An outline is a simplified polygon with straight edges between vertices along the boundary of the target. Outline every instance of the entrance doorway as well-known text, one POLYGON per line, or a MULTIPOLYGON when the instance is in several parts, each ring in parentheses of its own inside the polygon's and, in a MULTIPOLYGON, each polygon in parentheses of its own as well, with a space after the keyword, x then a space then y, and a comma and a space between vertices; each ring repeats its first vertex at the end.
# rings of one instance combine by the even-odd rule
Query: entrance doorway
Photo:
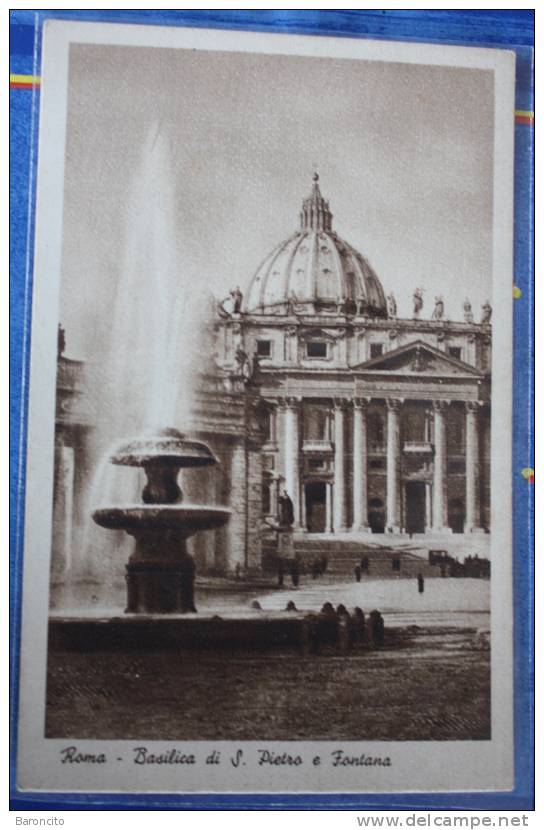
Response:
POLYGON ((465 513, 465 507, 463 499, 451 499, 448 503, 448 524, 453 533, 464 533, 465 513))
POLYGON ((385 531, 385 512, 383 500, 379 498, 371 498, 368 503, 368 520, 372 533, 383 534, 385 531))
POLYGON ((425 510, 426 504, 425 483, 420 481, 408 481, 405 485, 405 525, 407 533, 425 533, 425 510))
POLYGON ((305 484, 306 514, 307 530, 312 533, 323 533, 326 529, 326 484, 323 482, 313 482, 305 484))

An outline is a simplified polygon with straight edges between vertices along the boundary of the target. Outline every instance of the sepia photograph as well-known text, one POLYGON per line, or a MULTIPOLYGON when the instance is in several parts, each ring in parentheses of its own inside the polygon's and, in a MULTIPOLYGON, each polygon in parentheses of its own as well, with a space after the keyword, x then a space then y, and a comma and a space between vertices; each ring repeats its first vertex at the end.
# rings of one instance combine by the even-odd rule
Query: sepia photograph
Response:
POLYGON ((45 26, 28 466, 25 603, 36 600, 32 617, 23 609, 20 773, 26 786, 84 790, 289 791, 507 789, 512 785, 511 531, 510 478, 513 61, 510 52, 376 42, 55 22, 45 26))

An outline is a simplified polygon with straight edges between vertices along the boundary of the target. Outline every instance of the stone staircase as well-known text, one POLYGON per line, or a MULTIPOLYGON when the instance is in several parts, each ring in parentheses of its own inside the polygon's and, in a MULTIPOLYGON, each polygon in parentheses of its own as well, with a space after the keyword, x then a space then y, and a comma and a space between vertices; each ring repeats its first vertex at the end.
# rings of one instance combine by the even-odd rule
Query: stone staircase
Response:
MULTIPOLYGON (((337 539, 302 538, 295 536, 294 541, 295 552, 305 565, 308 572, 314 559, 324 556, 328 559, 326 576, 336 578, 354 578, 354 569, 364 555, 369 559, 369 577, 382 578, 414 577, 420 573, 425 577, 441 576, 440 566, 428 564, 428 549, 409 545, 405 548, 374 544, 370 545, 360 541, 337 539), (400 560, 400 571, 393 570, 393 561, 396 558, 400 560)), ((263 544, 263 563, 272 563, 276 552, 274 539, 264 539, 263 544)))

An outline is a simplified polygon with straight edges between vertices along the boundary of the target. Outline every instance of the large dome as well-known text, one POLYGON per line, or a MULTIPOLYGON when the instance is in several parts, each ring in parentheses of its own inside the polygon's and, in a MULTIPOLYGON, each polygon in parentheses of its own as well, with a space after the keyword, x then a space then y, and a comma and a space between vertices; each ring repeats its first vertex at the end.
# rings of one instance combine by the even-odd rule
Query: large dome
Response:
POLYGON ((387 317, 384 291, 376 274, 364 257, 332 230, 332 215, 327 201, 322 197, 318 182, 319 177, 315 173, 311 195, 303 203, 300 215, 300 230, 274 248, 260 265, 251 281, 245 300, 245 310, 251 312, 280 311, 294 305, 304 311, 332 310, 341 308, 374 317, 387 317))

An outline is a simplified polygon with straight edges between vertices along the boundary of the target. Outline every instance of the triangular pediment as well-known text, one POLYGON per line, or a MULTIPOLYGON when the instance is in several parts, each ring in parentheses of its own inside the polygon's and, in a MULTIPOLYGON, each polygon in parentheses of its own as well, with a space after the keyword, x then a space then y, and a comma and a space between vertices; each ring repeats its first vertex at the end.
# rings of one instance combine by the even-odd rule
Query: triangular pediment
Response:
POLYGON ((451 356, 421 341, 415 341, 371 359, 352 368, 358 371, 371 372, 389 372, 397 374, 463 375, 482 376, 480 371, 466 362, 451 356))

